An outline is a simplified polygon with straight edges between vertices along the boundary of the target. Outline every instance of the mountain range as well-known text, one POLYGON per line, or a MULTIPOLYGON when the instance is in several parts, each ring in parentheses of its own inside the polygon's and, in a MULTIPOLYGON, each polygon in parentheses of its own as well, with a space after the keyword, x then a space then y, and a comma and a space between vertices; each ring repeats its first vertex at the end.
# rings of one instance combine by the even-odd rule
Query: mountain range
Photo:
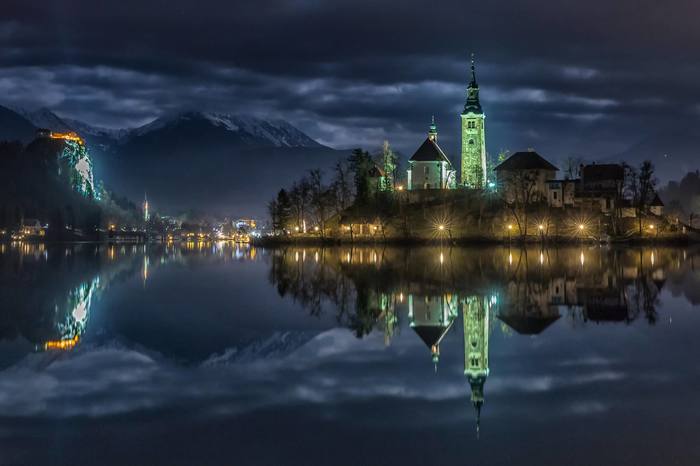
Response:
POLYGON ((286 121, 241 115, 190 111, 162 117, 140 127, 115 130, 93 126, 78 120, 63 118, 46 108, 30 111, 25 109, 0 107, 0 140, 20 140, 26 143, 33 139, 38 127, 60 132, 75 131, 84 138, 93 158, 95 177, 103 181, 108 188, 137 201, 147 194, 152 207, 168 214, 190 209, 220 214, 261 216, 265 214, 265 206, 280 188, 288 186, 312 168, 320 168, 329 172, 338 160, 346 158, 349 152, 330 148, 319 143, 286 121))

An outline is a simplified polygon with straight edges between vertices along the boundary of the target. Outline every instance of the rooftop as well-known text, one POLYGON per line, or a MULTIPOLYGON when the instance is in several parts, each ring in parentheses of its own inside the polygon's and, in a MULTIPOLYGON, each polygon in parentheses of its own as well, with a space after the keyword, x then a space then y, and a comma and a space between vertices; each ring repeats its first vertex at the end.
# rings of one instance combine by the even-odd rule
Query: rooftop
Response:
POLYGON ((411 162, 428 162, 432 161, 439 162, 444 162, 451 163, 437 143, 429 138, 426 139, 409 160, 411 162))
POLYGON ((495 171, 510 171, 519 170, 540 169, 558 171, 559 169, 534 151, 522 151, 515 153, 494 168, 495 171))
POLYGON ((586 165, 581 168, 581 176, 585 183, 615 180, 624 180, 624 169, 622 165, 618 164, 589 164, 591 165, 586 165))

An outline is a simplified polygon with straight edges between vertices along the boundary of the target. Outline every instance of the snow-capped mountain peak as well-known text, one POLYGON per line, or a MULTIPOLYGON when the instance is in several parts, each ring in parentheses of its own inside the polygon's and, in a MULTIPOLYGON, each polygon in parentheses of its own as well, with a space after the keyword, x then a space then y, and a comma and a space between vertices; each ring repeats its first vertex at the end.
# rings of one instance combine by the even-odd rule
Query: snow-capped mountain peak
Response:
POLYGON ((161 129, 183 125, 194 122, 205 122, 211 125, 235 134, 241 141, 249 143, 268 145, 275 147, 320 147, 320 144, 292 125, 283 120, 273 120, 244 115, 208 112, 185 112, 174 115, 161 117, 132 131, 132 135, 141 136, 161 129))

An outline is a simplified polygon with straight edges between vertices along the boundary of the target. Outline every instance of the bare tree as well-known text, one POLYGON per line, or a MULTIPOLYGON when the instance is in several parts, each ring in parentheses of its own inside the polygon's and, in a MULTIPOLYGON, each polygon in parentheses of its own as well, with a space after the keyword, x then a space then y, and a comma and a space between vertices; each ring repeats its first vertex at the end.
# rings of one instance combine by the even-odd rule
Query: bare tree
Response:
POLYGON ((529 170, 518 170, 509 175, 507 186, 503 193, 506 204, 517 224, 519 232, 521 236, 527 236, 528 222, 528 216, 531 205, 538 201, 540 196, 537 190, 537 179, 535 173, 529 170))

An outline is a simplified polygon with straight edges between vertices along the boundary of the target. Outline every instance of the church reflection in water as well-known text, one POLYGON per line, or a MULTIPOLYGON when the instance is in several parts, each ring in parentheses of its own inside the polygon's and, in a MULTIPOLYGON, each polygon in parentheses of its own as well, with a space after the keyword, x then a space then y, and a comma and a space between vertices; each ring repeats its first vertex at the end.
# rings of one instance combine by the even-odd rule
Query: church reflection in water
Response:
POLYGON ((272 251, 271 280, 281 295, 290 295, 313 313, 336 312, 339 321, 350 328, 359 339, 373 331, 383 331, 385 344, 389 345, 399 330, 401 320, 406 318, 408 326, 425 345, 437 372, 440 359, 442 341, 450 331, 462 331, 464 355, 464 374, 470 389, 478 432, 489 372, 489 339, 494 329, 525 336, 540 335, 564 316, 571 327, 609 323, 630 323, 642 317, 652 324, 657 321, 658 296, 670 272, 680 277, 692 263, 687 251, 676 249, 621 249, 598 247, 571 247, 556 249, 525 248, 443 249, 431 247, 409 249, 360 247, 356 248, 309 249, 282 249, 272 251))
POLYGON ((0 340, 14 340, 21 336, 38 350, 72 350, 82 339, 89 325, 94 301, 113 283, 139 276, 139 287, 147 288, 164 264, 185 264, 186 268, 230 262, 261 261, 269 266, 269 280, 280 296, 289 296, 312 315, 332 313, 339 324, 349 329, 358 339, 379 331, 388 347, 402 330, 425 346, 425 359, 438 373, 447 335, 462 334, 464 374, 478 432, 481 413, 488 393, 489 343, 495 343, 494 331, 507 335, 537 336, 564 323, 575 328, 608 323, 627 325, 639 320, 654 324, 658 319, 659 295, 664 286, 672 286, 675 293, 683 293, 692 302, 700 302, 700 275, 694 273, 695 249, 650 248, 568 247, 554 249, 491 247, 478 248, 442 248, 354 247, 261 249, 224 243, 194 244, 185 243, 156 245, 73 245, 48 248, 42 245, 0 245, 0 302, 6 311, 0 315, 0 340))

